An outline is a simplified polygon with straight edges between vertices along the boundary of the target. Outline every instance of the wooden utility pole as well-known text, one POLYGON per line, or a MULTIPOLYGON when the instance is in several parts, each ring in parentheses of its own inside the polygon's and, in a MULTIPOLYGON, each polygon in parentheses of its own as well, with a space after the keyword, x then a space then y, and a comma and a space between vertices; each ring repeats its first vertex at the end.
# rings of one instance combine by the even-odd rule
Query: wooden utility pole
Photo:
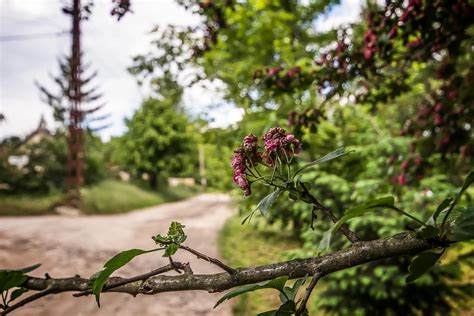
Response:
MULTIPOLYGON (((70 0, 62 9, 63 13, 71 17, 72 22, 71 37, 72 41, 70 53, 59 61, 60 74, 53 78, 57 85, 59 92, 52 92, 47 88, 37 83, 45 102, 53 108, 55 119, 67 126, 68 138, 67 142, 68 150, 66 185, 70 191, 77 192, 85 182, 84 168, 85 154, 85 131, 90 129, 89 123, 105 120, 108 116, 93 117, 93 114, 102 109, 103 104, 98 105, 94 103, 101 99, 101 94, 97 92, 97 87, 90 88, 89 86, 98 73, 93 71, 90 75, 85 74, 85 68, 82 62, 83 54, 81 46, 81 22, 89 17, 93 3, 89 1, 82 5, 80 0, 70 0)), ((120 16, 124 14, 129 10, 129 6, 116 8, 116 14, 120 16)), ((97 130, 101 127, 90 130, 97 130)))
POLYGON ((69 189, 76 190, 80 188, 84 183, 84 139, 83 126, 84 113, 81 108, 82 97, 81 64, 81 32, 80 28, 81 20, 81 4, 80 0, 73 0, 72 10, 69 11, 72 18, 72 40, 70 64, 70 89, 69 93, 70 97, 69 133, 68 142, 67 184, 69 189))

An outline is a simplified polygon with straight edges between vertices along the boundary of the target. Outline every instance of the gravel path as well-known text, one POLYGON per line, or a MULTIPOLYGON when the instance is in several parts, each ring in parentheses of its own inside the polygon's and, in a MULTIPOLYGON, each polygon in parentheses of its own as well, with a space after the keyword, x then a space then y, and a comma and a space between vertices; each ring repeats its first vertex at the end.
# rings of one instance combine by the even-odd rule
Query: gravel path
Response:
MULTIPOLYGON (((31 275, 42 276, 46 271, 53 277, 67 277, 76 274, 87 277, 100 270, 104 263, 117 252, 131 248, 149 249, 155 245, 150 237, 158 233, 166 233, 169 223, 174 220, 186 225, 185 231, 188 236, 187 245, 211 256, 217 257, 217 233, 233 210, 230 197, 220 194, 203 194, 184 201, 165 204, 121 215, 67 217, 63 216, 9 217, 0 218, 0 268, 17 268, 39 263, 43 265, 31 275)), ((50 296, 20 309, 12 315, 54 316, 58 315, 141 315, 208 315, 231 316, 231 304, 227 303, 214 310, 211 308, 223 293, 194 292, 165 293, 152 296, 138 296, 134 298, 128 294, 108 293, 101 296, 101 309, 97 308, 93 297, 73 298, 69 292, 50 296)), ((130 276, 147 272, 169 262, 158 253, 153 253, 135 259, 126 267, 119 271, 117 275, 130 276)), ((208 273, 221 272, 218 268, 185 253, 177 253, 175 260, 185 262, 189 260, 195 273, 208 273)))

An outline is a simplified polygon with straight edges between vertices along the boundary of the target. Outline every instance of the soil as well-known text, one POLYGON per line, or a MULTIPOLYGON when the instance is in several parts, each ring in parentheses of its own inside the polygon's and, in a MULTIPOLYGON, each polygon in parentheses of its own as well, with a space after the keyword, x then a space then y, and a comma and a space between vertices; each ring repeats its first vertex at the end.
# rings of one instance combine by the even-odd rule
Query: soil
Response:
MULTIPOLYGON (((150 249, 155 245, 150 237, 158 233, 165 234, 171 221, 178 221, 185 225, 188 238, 185 244, 210 256, 218 257, 217 240, 219 231, 226 219, 232 215, 233 209, 230 197, 222 194, 203 194, 184 201, 165 204, 119 215, 69 216, 6 217, 0 218, 0 268, 20 268, 41 262, 41 267, 30 274, 34 276, 43 276, 46 272, 52 277, 56 278, 73 276, 77 274, 87 277, 100 270, 105 262, 117 252, 132 248, 150 249)), ((101 309, 97 307, 93 296, 74 298, 71 293, 63 293, 49 296, 25 306, 12 313, 14 315, 57 316, 72 315, 141 315, 205 315, 232 316, 231 303, 227 302, 213 310, 213 305, 224 294, 220 293, 212 294, 202 291, 184 291, 147 296, 142 294, 134 298, 130 295, 118 293, 106 293, 101 296, 101 309)), ((127 277, 148 272, 159 266, 167 264, 169 260, 158 253, 152 253, 137 258, 114 275, 127 277)), ((190 262, 194 273, 209 273, 222 272, 219 268, 212 265, 189 254, 179 252, 173 259, 183 262, 190 262)))

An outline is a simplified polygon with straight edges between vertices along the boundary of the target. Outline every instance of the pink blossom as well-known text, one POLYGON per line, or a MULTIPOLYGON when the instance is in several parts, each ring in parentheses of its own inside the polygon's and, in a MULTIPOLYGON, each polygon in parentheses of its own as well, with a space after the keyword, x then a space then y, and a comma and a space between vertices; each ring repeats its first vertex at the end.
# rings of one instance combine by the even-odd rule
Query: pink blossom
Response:
POLYGON ((406 160, 404 160, 401 165, 401 169, 405 171, 408 167, 408 161, 406 160))
POLYGON ((298 66, 296 66, 294 67, 289 70, 288 69, 287 76, 290 78, 296 77, 301 71, 301 68, 298 66))
POLYGON ((231 162, 231 164, 232 168, 236 169, 238 167, 243 165, 244 161, 242 154, 239 152, 235 152, 233 156, 231 162))
POLYGON ((402 186, 407 184, 407 182, 406 173, 401 173, 403 174, 399 175, 397 179, 399 184, 402 186))
POLYGON ((245 135, 243 142, 243 149, 247 151, 253 151, 253 150, 257 149, 258 146, 257 141, 258 143, 258 138, 254 134, 250 134, 246 136, 245 135))

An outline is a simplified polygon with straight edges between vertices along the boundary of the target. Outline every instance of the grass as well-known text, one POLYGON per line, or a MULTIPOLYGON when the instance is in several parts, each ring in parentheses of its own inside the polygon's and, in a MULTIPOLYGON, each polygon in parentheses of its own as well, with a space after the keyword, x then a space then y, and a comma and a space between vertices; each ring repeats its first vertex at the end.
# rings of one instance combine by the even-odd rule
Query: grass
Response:
POLYGON ((52 211, 51 209, 54 204, 63 199, 64 195, 60 193, 52 193, 52 194, 41 196, 22 195, 8 196, 0 196, 0 216, 10 216, 33 215, 41 215, 51 213, 52 211))
MULTIPOLYGON (((241 225, 242 218, 236 216, 227 221, 220 233, 218 242, 220 254, 228 264, 235 267, 252 266, 273 263, 278 261, 286 260, 283 252, 300 247, 300 245, 290 234, 274 227, 259 228, 253 224, 241 225)), ((278 293, 274 290, 261 290, 242 295, 235 299, 233 310, 235 316, 240 316, 255 315, 262 312, 277 308, 280 304, 278 297, 278 293)))
POLYGON ((85 213, 92 214, 106 214, 123 213, 128 211, 179 200, 189 197, 197 192, 197 190, 189 187, 181 187, 165 188, 157 192, 145 190, 132 184, 110 180, 106 180, 92 187, 81 190, 82 200, 82 209, 85 213))
MULTIPOLYGON (((128 183, 111 180, 105 180, 105 181, 81 190, 82 200, 81 208, 84 213, 89 214, 109 214, 122 213, 141 208, 179 200, 189 197, 197 193, 197 188, 183 187, 165 188, 159 192, 155 192, 143 189, 135 185, 128 183)), ((44 196, 26 195, 0 196, 0 216, 13 216, 36 215, 53 214, 54 205, 65 199, 66 195, 59 193, 52 193, 44 196)))

